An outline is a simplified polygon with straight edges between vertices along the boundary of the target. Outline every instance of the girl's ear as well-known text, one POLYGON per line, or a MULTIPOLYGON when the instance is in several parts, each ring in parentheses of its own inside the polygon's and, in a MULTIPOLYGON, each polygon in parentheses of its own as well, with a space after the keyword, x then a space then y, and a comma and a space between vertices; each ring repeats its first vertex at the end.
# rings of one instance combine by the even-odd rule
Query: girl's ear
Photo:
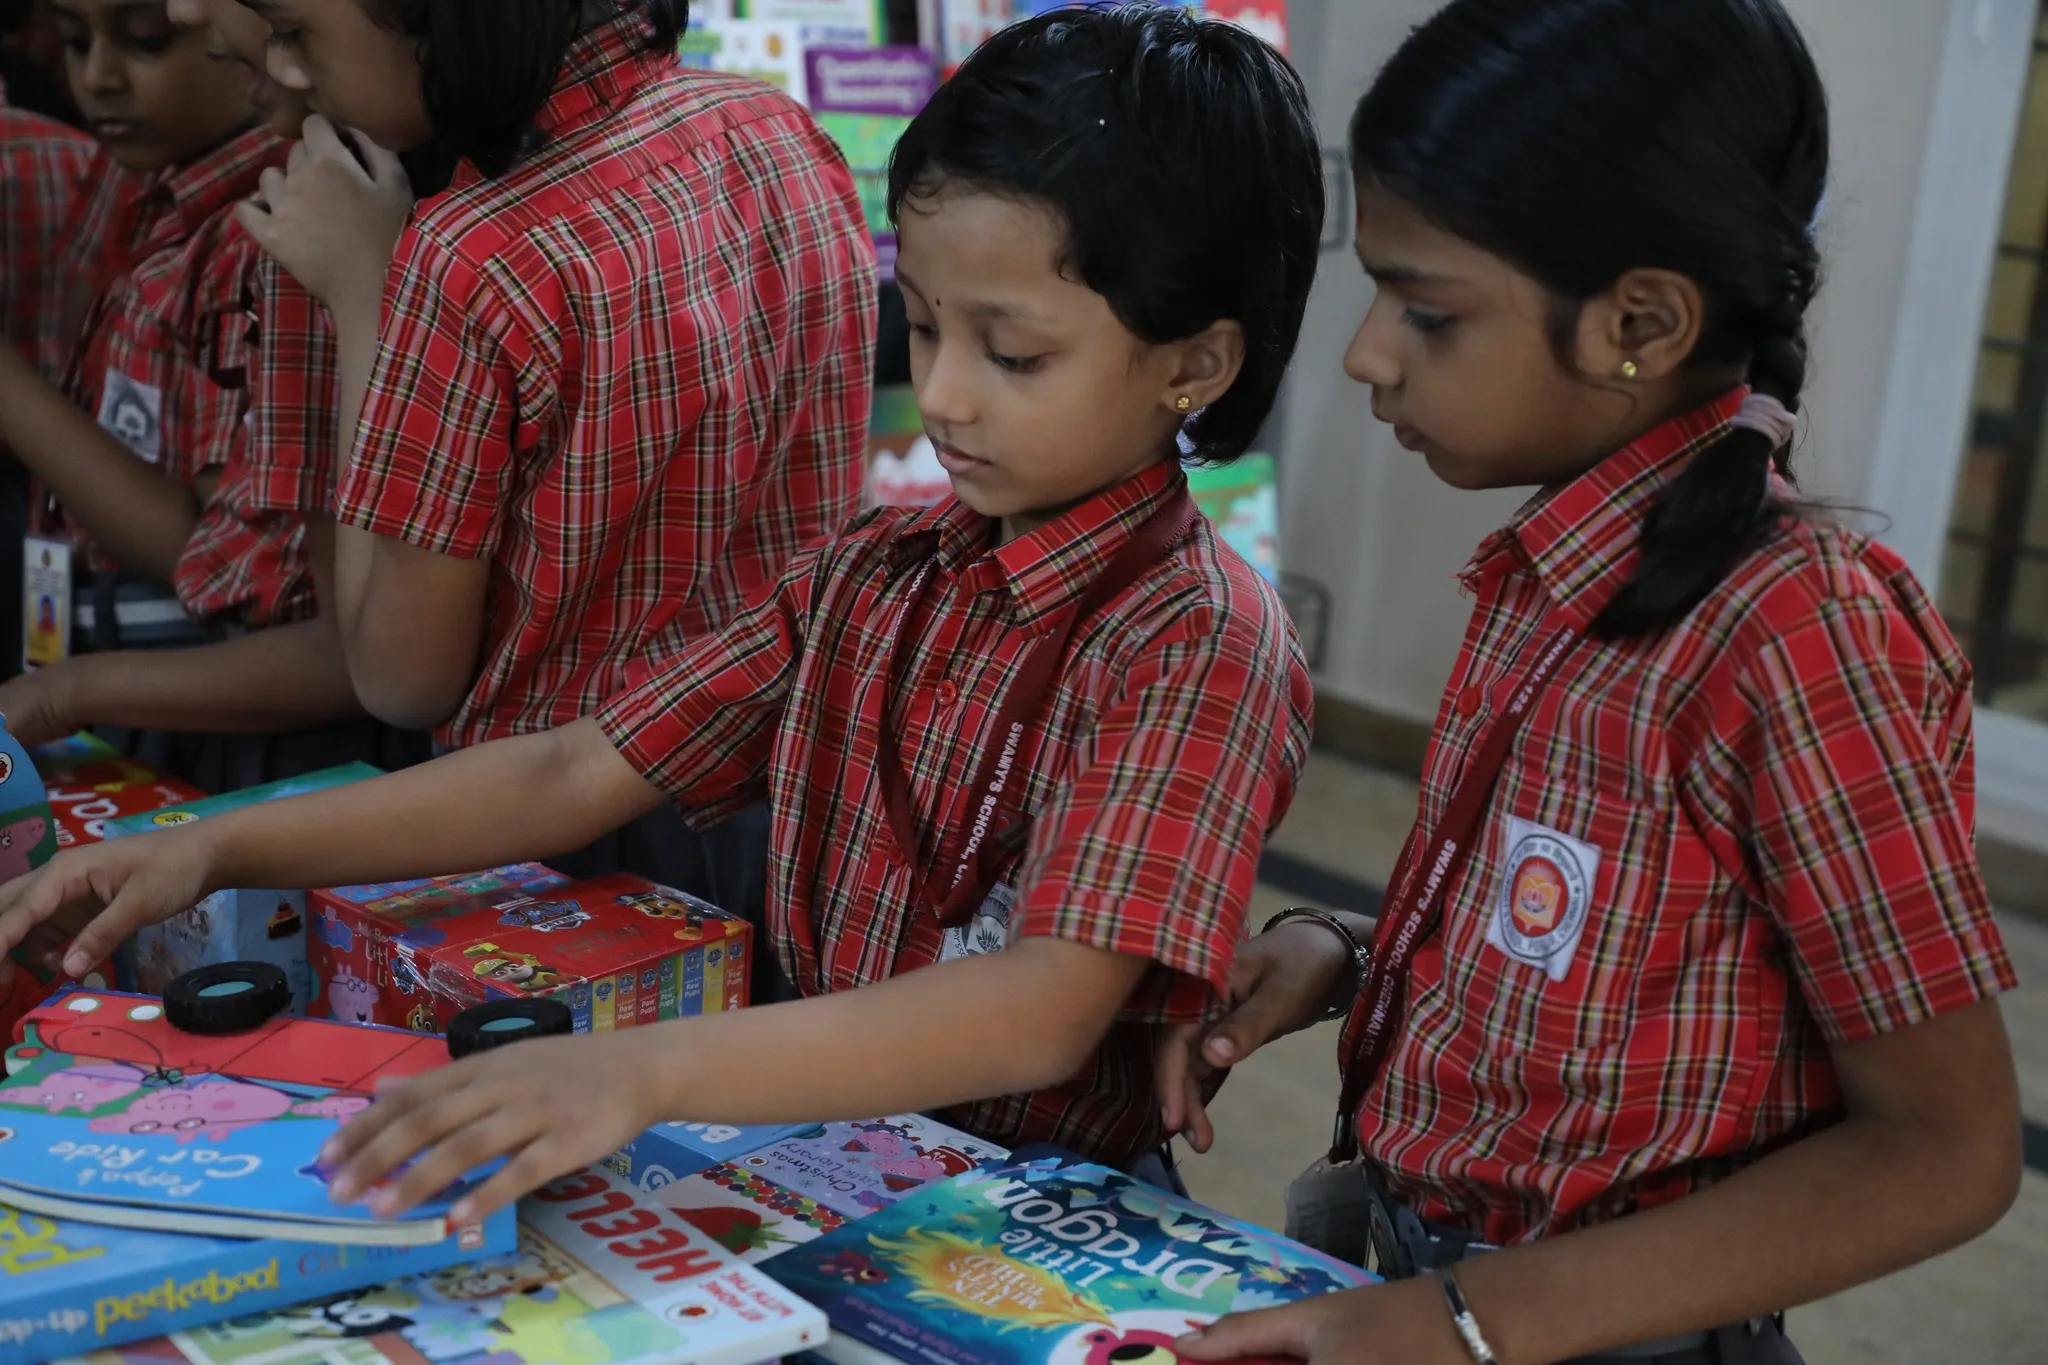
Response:
POLYGON ((1171 353, 1170 375, 1159 401, 1180 416, 1207 407, 1229 392, 1243 366, 1245 354, 1245 332, 1240 322, 1227 319, 1217 321, 1201 333, 1165 348, 1171 353), (1189 400, 1184 408, 1180 405, 1182 398, 1189 400))
POLYGON ((1698 285, 1686 275, 1670 270, 1644 268, 1627 271, 1608 290, 1589 301, 1581 314, 1578 341, 1581 373, 1600 379, 1625 378, 1640 383, 1667 380, 1685 366, 1698 344, 1704 324, 1704 298, 1698 285))

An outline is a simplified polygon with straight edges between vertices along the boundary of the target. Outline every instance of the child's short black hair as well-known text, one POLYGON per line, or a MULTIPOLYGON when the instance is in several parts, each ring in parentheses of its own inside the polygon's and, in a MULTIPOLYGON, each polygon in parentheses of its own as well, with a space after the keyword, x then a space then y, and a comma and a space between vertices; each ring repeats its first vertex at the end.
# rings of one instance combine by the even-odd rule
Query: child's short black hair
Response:
POLYGON ((1220 320, 1237 320, 1245 331, 1246 359, 1234 386, 1187 426, 1196 457, 1213 463, 1231 460, 1248 450, 1270 412, 1294 349, 1316 266, 1325 203, 1320 152, 1305 91, 1291 65, 1269 46, 1233 24, 1202 20, 1178 5, 1136 4, 1055 11, 1001 31, 968 58, 903 135, 889 165, 888 210, 893 222, 909 200, 954 183, 1047 205, 1061 214, 1069 238, 1062 268, 1106 299, 1123 325, 1149 345, 1193 337, 1220 320))
MULTIPOLYGON (((487 176, 502 174, 533 148, 536 118, 558 81, 565 56, 584 25, 588 7, 574 0, 363 0, 379 24, 422 41, 422 96, 438 142, 450 153, 472 162, 487 176)), ((618 13, 638 12, 645 24, 644 50, 651 55, 672 55, 687 24, 689 0, 607 0, 618 13)))
MULTIPOLYGON (((1578 308, 1634 268, 1667 268, 1694 280, 1709 311, 1696 358, 1702 366, 1746 368, 1749 384, 1797 411, 1806 376, 1805 313, 1820 283, 1821 262, 1812 227, 1829 177, 1827 97, 1810 51, 1779 0, 1453 0, 1406 40, 1357 107, 1351 131, 1354 168, 1450 231, 1513 263, 1555 297, 1554 336, 1570 336, 1578 308)), ((1698 458, 1664 490, 1645 523, 1639 565, 1594 627, 1609 638, 1655 633, 1684 618, 1781 519, 1786 509, 1768 494, 1768 471, 1785 454, 1760 433, 1740 428, 1698 458)))

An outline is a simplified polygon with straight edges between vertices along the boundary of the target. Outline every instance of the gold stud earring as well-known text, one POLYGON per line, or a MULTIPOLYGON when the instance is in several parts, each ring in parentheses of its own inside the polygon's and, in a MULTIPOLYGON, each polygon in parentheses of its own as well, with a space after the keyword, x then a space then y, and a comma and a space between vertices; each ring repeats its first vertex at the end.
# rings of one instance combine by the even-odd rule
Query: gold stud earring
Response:
POLYGON ((1623 378, 1633 380, 1639 375, 1639 368, 1636 362, 1632 360, 1625 360, 1621 366, 1620 372, 1623 378))
POLYGON ((1177 413, 1186 414, 1192 410, 1193 404, 1191 397, 1187 395, 1182 395, 1177 400, 1175 406, 1177 413))

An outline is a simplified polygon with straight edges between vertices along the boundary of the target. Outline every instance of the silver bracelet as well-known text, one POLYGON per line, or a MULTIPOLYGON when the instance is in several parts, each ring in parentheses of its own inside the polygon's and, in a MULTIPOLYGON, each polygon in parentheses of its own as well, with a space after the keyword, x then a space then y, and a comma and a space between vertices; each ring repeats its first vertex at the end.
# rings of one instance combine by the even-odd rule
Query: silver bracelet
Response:
POLYGON ((1370 947, 1359 942, 1346 925, 1334 915, 1319 909, 1307 907, 1295 907, 1284 910, 1270 919, 1261 930, 1261 934, 1268 933, 1282 924, 1296 920, 1306 920, 1321 924, 1339 936, 1351 954, 1351 990, 1345 998, 1346 1004, 1329 1006, 1320 1018, 1323 1022, 1347 1017, 1351 1006, 1366 981, 1370 966, 1370 947))
POLYGON ((1454 1324, 1474 1365, 1498 1365, 1497 1359, 1481 1330, 1465 1299, 1452 1268, 1446 1267, 1439 1274, 1439 1281, 1454 1324))

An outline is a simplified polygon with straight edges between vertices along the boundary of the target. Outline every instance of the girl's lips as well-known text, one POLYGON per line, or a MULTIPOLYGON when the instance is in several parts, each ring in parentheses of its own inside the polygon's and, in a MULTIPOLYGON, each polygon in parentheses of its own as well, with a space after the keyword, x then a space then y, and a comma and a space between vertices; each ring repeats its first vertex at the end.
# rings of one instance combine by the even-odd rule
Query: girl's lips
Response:
POLYGON ((1396 424, 1393 429, 1397 442, 1407 450, 1420 453, 1424 450, 1427 443, 1422 434, 1413 427, 1402 424, 1396 424))
POLYGON ((950 474, 969 472, 987 467, 989 462, 961 451, 947 444, 935 441, 933 445, 936 456, 941 466, 950 474))

